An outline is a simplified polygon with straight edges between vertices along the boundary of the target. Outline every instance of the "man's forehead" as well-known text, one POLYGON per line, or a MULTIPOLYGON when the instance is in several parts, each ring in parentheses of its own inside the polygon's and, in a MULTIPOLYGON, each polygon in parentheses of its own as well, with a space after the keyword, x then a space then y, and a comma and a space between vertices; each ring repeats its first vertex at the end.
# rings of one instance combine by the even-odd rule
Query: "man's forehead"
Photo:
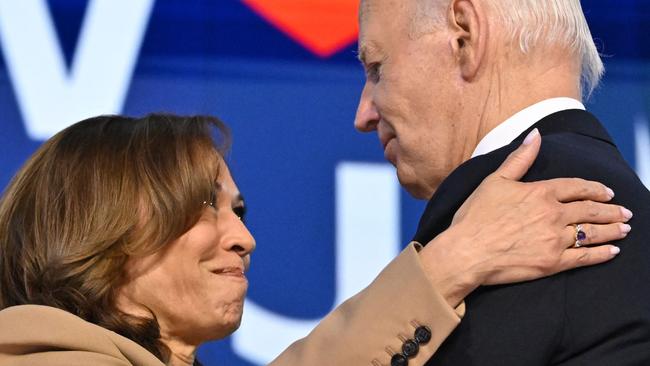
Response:
POLYGON ((375 15, 381 12, 392 12, 399 9, 403 9, 411 6, 413 2, 419 0, 361 0, 359 8, 359 22, 363 21, 370 16, 375 15))
POLYGON ((372 9, 373 5, 373 1, 371 0, 362 0, 360 1, 359 10, 359 21, 361 21, 364 17, 364 15, 367 15, 372 9))
POLYGON ((363 62, 366 54, 370 52, 373 47, 374 49, 374 42, 368 39, 366 30, 368 18, 371 16, 377 6, 377 0, 361 0, 359 7, 359 30, 358 49, 358 53, 359 59, 363 62))
POLYGON ((370 19, 380 22, 394 22, 398 16, 402 17, 404 16, 408 17, 415 5, 415 4, 421 0, 361 0, 359 7, 359 24, 361 33, 366 28, 367 24, 370 19))
POLYGON ((359 7, 358 19, 360 31, 363 31, 365 23, 372 12, 374 7, 376 6, 374 1, 370 0, 361 0, 359 7))
POLYGON ((395 32, 400 31, 409 25, 410 12, 413 8, 414 3, 421 0, 361 0, 359 8, 359 55, 361 56, 365 53, 379 50, 379 45, 373 42, 385 38, 395 32))

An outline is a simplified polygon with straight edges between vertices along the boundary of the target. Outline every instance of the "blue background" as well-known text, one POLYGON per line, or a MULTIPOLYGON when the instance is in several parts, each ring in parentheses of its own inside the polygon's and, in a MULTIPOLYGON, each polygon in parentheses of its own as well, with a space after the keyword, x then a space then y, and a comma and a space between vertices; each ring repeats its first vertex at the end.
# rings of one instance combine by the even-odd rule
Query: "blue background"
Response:
MULTIPOLYGON (((287 316, 306 319, 321 317, 331 309, 335 294, 335 188, 335 164, 344 161, 383 162, 383 154, 375 136, 355 133, 352 123, 357 101, 365 77, 355 55, 356 44, 351 44, 327 58, 318 58, 239 1, 233 0, 206 1, 158 0, 154 6, 122 113, 139 115, 154 111, 170 111, 183 114, 214 114, 226 121, 233 131, 234 143, 230 159, 231 168, 249 207, 248 224, 258 243, 249 277, 251 283, 249 298, 264 307, 287 316)), ((650 1, 590 0, 584 2, 583 7, 607 68, 607 75, 587 106, 604 122, 628 161, 634 166, 637 162, 633 121, 647 119, 650 91, 650 1)), ((29 139, 4 59, 0 54, 0 185, 4 186, 22 163, 42 142, 29 139)), ((66 60, 69 64, 73 57, 81 24, 88 0, 48 0, 48 4, 66 60)), ((199 354, 206 365, 253 365, 232 351, 229 339, 204 346, 199 354)), ((407 243, 414 230, 423 204, 401 193, 401 243, 407 243)))

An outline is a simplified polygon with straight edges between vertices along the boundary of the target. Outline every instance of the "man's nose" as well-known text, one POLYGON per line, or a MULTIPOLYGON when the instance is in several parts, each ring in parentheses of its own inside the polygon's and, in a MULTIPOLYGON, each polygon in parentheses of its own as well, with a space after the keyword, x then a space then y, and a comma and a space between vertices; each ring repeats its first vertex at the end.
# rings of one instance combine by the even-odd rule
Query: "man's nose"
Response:
POLYGON ((362 92, 360 98, 355 118, 354 125, 357 130, 361 132, 371 132, 375 130, 379 121, 380 117, 372 97, 372 86, 368 83, 366 83, 362 92))

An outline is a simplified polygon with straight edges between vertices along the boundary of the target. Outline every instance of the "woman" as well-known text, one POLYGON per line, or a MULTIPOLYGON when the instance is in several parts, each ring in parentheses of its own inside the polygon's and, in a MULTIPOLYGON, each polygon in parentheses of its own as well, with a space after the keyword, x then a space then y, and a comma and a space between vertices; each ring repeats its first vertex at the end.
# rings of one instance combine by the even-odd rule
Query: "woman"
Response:
MULTIPOLYGON (((5 191, 0 208, 0 365, 193 365, 196 348, 205 341, 223 338, 238 328, 247 287, 245 272, 256 243, 242 222, 245 206, 223 158, 229 136, 223 124, 215 118, 152 115, 139 119, 116 116, 101 116, 80 122, 53 136, 28 160, 5 191), (221 142, 215 145, 210 133, 217 131, 221 142)), ((310 336, 294 344, 272 364, 278 365, 387 364, 407 352, 400 348, 407 343, 417 354, 406 354, 414 364, 422 364, 461 319, 463 297, 479 285, 523 281, 567 269, 602 262, 615 257, 616 247, 566 249, 574 245, 576 230, 570 225, 598 215, 601 225, 584 225, 587 234, 597 233, 599 243, 624 237, 619 222, 625 221, 620 206, 582 203, 560 206, 557 193, 566 201, 581 200, 608 201, 613 194, 599 183, 558 181, 523 184, 498 177, 522 170, 518 163, 532 160, 539 146, 539 137, 534 136, 492 178, 488 178, 459 211, 451 227, 417 255, 418 245, 412 244, 382 272, 373 284, 329 315, 310 336), (483 235, 463 234, 469 227, 483 235), (361 344, 347 343, 353 338, 361 344)))

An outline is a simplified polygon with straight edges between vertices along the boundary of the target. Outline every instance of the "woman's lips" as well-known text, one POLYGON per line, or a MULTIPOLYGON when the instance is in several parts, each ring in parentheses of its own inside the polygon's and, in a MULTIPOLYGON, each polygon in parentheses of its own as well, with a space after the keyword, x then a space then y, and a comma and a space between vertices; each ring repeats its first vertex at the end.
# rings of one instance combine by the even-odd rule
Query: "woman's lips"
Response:
POLYGON ((211 272, 218 275, 219 275, 231 277, 235 278, 246 279, 245 273, 243 268, 241 267, 224 267, 211 272))

